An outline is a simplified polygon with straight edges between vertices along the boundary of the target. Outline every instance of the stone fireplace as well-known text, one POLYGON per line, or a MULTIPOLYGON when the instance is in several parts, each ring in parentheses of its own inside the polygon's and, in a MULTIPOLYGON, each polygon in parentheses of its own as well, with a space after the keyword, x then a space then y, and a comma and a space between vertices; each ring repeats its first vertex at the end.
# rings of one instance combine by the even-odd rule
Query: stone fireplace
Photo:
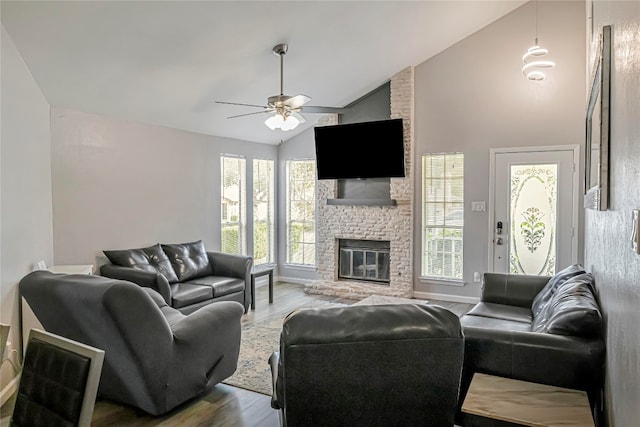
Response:
POLYGON ((390 178, 390 199, 394 203, 336 204, 327 202, 335 199, 339 193, 338 182, 334 180, 318 180, 317 185, 317 268, 320 279, 304 286, 306 292, 355 299, 360 299, 375 294, 410 298, 413 294, 413 205, 414 173, 413 160, 414 68, 410 67, 391 77, 391 118, 402 118, 404 127, 405 162, 406 174, 405 178, 390 178), (341 258, 343 251, 350 254, 351 258, 341 258), (353 245, 354 241, 360 241, 358 248, 353 245), (380 267, 388 260, 388 267, 380 267), (364 258, 360 266, 360 256, 364 258))

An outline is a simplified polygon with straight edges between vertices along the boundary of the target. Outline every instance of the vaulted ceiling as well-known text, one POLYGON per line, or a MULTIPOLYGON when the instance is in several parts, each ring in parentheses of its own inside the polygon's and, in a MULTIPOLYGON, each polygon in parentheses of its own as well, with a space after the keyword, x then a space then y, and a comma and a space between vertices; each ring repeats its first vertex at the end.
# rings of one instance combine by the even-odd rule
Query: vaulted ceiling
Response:
POLYGON ((272 144, 288 139, 316 123, 319 115, 302 112, 308 121, 292 131, 271 131, 264 124, 266 113, 227 120, 232 115, 261 111, 257 108, 215 104, 220 101, 265 105, 268 97, 280 93, 280 62, 271 50, 277 43, 287 43, 290 49, 284 58, 284 93, 288 95, 304 94, 312 98, 308 105, 342 107, 371 91, 407 66, 417 65, 522 5, 525 1, 101 1, 3 1, 0 6, 2 22, 48 101, 52 105, 199 133, 272 144))

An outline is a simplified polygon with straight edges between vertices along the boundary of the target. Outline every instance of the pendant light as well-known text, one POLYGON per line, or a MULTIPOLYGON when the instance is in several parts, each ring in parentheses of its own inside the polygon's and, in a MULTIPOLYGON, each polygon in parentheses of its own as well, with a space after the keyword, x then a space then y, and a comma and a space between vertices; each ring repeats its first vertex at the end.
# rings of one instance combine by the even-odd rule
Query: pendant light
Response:
POLYGON ((522 60, 524 64, 522 68, 522 73, 528 80, 540 81, 545 79, 546 75, 542 70, 546 68, 551 68, 555 66, 555 62, 548 60, 542 60, 541 58, 548 54, 548 50, 542 47, 538 43, 538 3, 536 0, 535 5, 535 36, 534 45, 528 49, 526 53, 523 55, 522 60))

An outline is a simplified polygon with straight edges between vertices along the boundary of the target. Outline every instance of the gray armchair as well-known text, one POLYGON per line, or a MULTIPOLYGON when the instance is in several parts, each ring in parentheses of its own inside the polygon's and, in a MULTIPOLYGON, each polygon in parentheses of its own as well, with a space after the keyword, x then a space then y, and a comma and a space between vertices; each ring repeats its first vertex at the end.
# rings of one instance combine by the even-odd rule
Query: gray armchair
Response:
POLYGON ((133 406, 153 415, 159 415, 196 396, 208 391, 215 385, 233 374, 236 370, 240 346, 242 305, 236 302, 221 302, 205 306, 188 315, 168 306, 162 297, 151 288, 144 288, 129 282, 96 276, 56 274, 46 271, 37 271, 24 276, 19 285, 19 290, 44 328, 50 332, 104 350, 105 355, 98 396, 133 406))
POLYGON ((280 351, 274 353, 269 360, 273 377, 272 407, 281 410, 281 420, 284 426, 453 426, 460 384, 464 343, 459 320, 456 315, 440 306, 403 304, 399 305, 352 306, 344 308, 311 309, 294 312, 285 319, 280 340, 280 351))

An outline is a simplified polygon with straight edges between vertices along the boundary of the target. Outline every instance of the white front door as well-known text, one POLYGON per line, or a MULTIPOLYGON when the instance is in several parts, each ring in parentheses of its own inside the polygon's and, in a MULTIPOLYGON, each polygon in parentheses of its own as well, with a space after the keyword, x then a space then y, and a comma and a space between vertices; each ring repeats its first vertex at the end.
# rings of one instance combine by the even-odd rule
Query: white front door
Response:
POLYGON ((541 147, 518 149, 491 149, 492 209, 490 217, 491 222, 490 269, 495 272, 536 275, 552 275, 557 271, 577 261, 577 236, 578 184, 577 175, 578 147, 541 147))

